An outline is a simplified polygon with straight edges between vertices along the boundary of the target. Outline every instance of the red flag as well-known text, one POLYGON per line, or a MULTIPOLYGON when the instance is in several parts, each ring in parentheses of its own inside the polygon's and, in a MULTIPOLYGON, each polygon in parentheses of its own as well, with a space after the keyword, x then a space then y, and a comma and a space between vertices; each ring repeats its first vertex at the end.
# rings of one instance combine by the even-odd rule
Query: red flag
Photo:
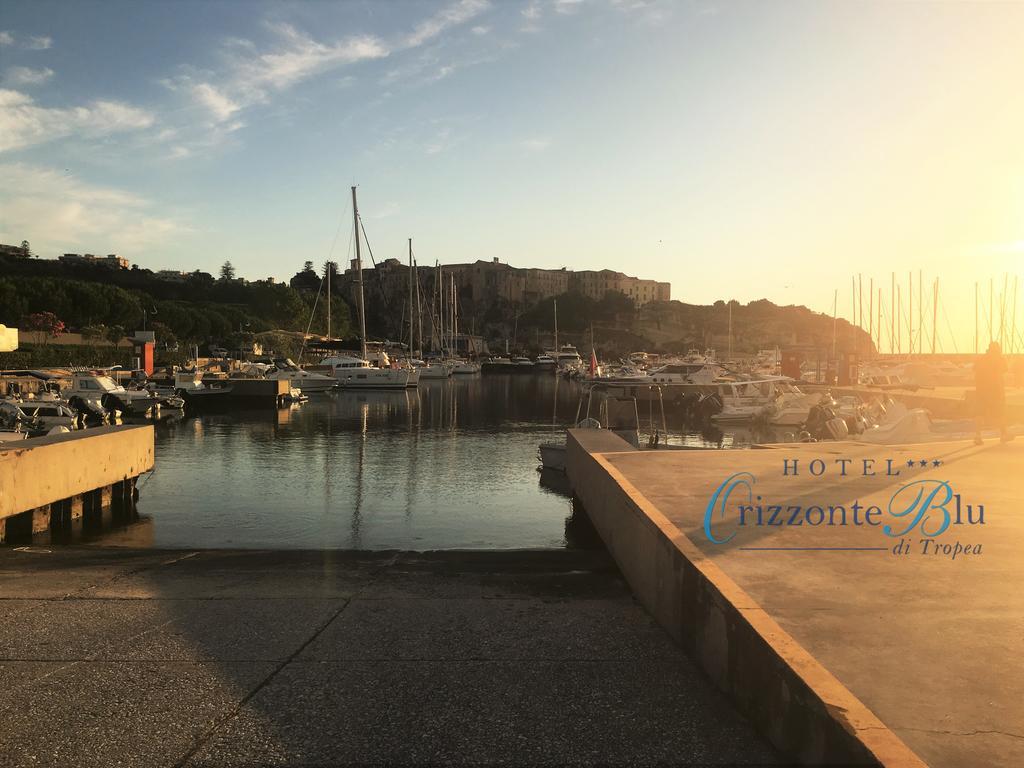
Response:
POLYGON ((590 360, 590 367, 589 369, 591 378, 593 378, 596 374, 598 366, 598 363, 594 349, 592 348, 590 360))

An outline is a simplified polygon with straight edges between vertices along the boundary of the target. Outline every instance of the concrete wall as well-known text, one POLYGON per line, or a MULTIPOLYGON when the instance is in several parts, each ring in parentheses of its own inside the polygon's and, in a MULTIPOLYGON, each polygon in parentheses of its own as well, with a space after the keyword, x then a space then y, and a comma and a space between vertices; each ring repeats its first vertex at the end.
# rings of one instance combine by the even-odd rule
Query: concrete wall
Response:
POLYGON ((154 467, 154 431, 152 425, 104 427, 4 444, 0 451, 0 521, 20 513, 43 507, 136 477, 154 467))
POLYGON ((567 469, 573 489, 638 599, 751 722, 785 754, 804 764, 923 766, 923 762, 857 699, 667 519, 603 458, 601 454, 633 450, 627 443, 603 430, 571 430, 568 438, 567 469))

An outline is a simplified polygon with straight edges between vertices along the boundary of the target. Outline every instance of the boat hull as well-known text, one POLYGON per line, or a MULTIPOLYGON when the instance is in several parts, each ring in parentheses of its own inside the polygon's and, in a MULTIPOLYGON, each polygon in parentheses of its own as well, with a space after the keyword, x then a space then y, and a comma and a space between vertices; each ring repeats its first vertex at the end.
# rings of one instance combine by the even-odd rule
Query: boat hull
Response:
POLYGON ((338 386, 344 389, 371 389, 384 390, 403 389, 416 386, 419 377, 413 375, 409 370, 393 369, 375 369, 356 368, 352 369, 343 369, 338 372, 338 386))
POLYGON ((566 457, 567 449, 565 443, 544 443, 539 446, 540 456, 543 468, 560 472, 565 472, 566 468, 566 457))

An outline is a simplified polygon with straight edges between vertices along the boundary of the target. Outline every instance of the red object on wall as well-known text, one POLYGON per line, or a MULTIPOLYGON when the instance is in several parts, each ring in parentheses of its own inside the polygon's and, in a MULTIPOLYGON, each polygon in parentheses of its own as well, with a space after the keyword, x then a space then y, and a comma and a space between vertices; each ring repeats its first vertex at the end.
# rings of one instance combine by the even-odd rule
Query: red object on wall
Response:
POLYGON ((781 361, 781 375, 799 380, 801 375, 800 364, 801 366, 801 356, 798 352, 792 351, 783 351, 781 361))
POLYGON ((148 341, 142 342, 136 341, 134 344, 134 354, 139 360, 139 365, 141 369, 145 371, 147 375, 152 375, 154 371, 154 359, 155 343, 148 341))

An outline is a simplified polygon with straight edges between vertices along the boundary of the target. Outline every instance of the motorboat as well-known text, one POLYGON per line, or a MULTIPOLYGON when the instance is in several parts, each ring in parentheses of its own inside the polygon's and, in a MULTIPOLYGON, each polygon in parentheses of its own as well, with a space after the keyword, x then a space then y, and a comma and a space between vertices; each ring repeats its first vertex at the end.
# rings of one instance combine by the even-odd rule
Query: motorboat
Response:
POLYGON ((531 372, 534 368, 534 363, 529 358, 518 356, 511 358, 510 362, 513 370, 517 372, 531 372))
POLYGON ((367 359, 347 355, 335 355, 323 359, 320 364, 331 368, 340 387, 350 389, 400 389, 417 386, 420 376, 419 369, 410 367, 379 368, 372 366, 367 359))
POLYGON ((184 400, 185 404, 192 406, 209 405, 225 401, 230 395, 233 390, 233 385, 229 383, 208 384, 203 381, 203 372, 198 370, 191 371, 180 371, 175 374, 174 381, 174 392, 184 400))
POLYGON ((265 378, 272 380, 287 380, 293 388, 301 389, 306 394, 325 392, 338 386, 338 381, 336 377, 305 370, 286 357, 273 360, 273 367, 265 373, 265 378))
POLYGON ((69 400, 77 397, 87 402, 93 407, 100 406, 105 409, 134 413, 145 413, 167 401, 165 396, 140 389, 128 389, 118 384, 109 376, 96 374, 89 372, 75 372, 72 376, 72 384, 70 388, 63 390, 61 394, 69 400))
POLYGON ((571 368, 578 368, 583 365, 583 361, 576 347, 570 344, 561 345, 559 349, 548 352, 548 355, 554 359, 558 368, 562 369, 571 368))
POLYGON ((512 361, 506 357, 493 357, 484 361, 481 366, 482 373, 509 373, 513 371, 512 361))
POLYGON ((75 411, 61 402, 32 400, 24 401, 0 400, 0 411, 8 421, 19 421, 33 424, 38 427, 48 429, 56 426, 60 426, 72 429, 79 427, 81 419, 75 411))
POLYGON ((662 386, 671 385, 709 385, 715 382, 724 373, 724 369, 716 363, 700 360, 702 361, 687 361, 668 364, 652 370, 648 373, 649 381, 662 386))
POLYGON ((711 420, 717 423, 744 423, 754 420, 763 414, 768 406, 773 403, 778 393, 795 390, 790 379, 783 377, 767 377, 762 379, 743 380, 717 383, 715 387, 717 396, 722 405, 721 411, 711 416, 711 420))
POLYGON ((557 365, 555 358, 549 354, 541 354, 534 359, 534 369, 546 371, 555 369, 557 365))
POLYGON ((472 361, 452 360, 451 374, 456 375, 473 375, 481 372, 481 366, 477 363, 472 361))

